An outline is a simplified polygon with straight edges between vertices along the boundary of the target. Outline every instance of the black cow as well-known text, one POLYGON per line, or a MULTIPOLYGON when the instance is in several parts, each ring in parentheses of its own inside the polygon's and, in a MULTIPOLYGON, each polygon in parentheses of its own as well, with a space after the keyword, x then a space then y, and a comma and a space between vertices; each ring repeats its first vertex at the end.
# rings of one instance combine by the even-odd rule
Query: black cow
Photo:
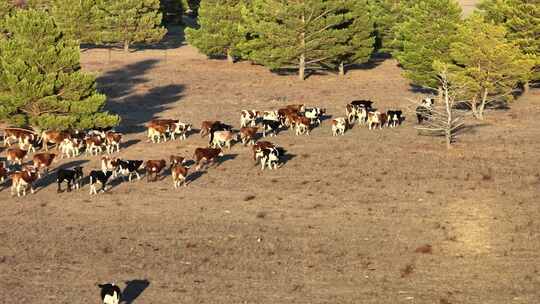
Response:
POLYGON ((101 290, 101 293, 100 293, 102 301, 103 304, 119 304, 120 302, 121 295, 121 291, 119 287, 113 283, 108 283, 104 284, 98 284, 98 286, 101 290))
POLYGON ((431 107, 429 107, 425 105, 420 105, 416 107, 416 114, 418 122, 418 124, 422 124, 423 122, 424 121, 428 121, 432 114, 431 107))
POLYGON ((125 178, 126 174, 128 176, 128 180, 131 181, 133 173, 134 174, 136 175, 138 180, 140 180, 140 176, 137 170, 140 168, 144 161, 142 160, 125 160, 118 159, 116 162, 119 173, 123 175, 125 178))
POLYGON ((402 111, 400 110, 390 110, 388 111, 387 112, 387 116, 388 122, 387 120, 387 125, 391 127, 396 127, 401 124, 403 118, 402 115, 402 111))
POLYGON ((100 183, 101 186, 100 191, 105 191, 105 186, 109 178, 112 176, 113 172, 111 171, 106 171, 106 172, 99 170, 92 170, 90 173, 90 195, 95 194, 97 194, 96 187, 95 183, 100 183))
POLYGON ((58 183, 57 193, 58 193, 62 192, 61 187, 61 185, 64 181, 67 182, 67 192, 71 192, 71 185, 74 184, 76 189, 78 189, 81 187, 81 183, 80 183, 83 177, 83 167, 78 166, 72 169, 59 169, 57 172, 57 185, 58 183))
POLYGON ((217 122, 213 124, 209 131, 210 137, 209 145, 212 145, 213 140, 214 136, 214 132, 219 131, 230 131, 232 130, 232 126, 224 123, 218 122, 217 122))
POLYGON ((262 123, 263 129, 263 137, 266 137, 267 132, 270 133, 270 136, 274 136, 278 134, 281 124, 280 122, 275 120, 271 120, 263 119, 261 123, 262 123))
POLYGON ((355 100, 350 103, 350 104, 357 107, 364 107, 369 112, 372 108, 372 106, 373 102, 369 100, 355 100))

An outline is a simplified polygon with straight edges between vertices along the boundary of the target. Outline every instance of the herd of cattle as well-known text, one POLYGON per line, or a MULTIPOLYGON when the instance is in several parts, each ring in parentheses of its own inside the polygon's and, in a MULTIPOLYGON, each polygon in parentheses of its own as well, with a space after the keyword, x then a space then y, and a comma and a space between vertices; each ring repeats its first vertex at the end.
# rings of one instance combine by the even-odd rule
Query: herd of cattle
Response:
MULTIPOLYGON (((131 181, 134 176, 140 181, 139 170, 144 169, 148 181, 155 181, 168 165, 164 159, 154 160, 126 160, 110 155, 121 150, 122 134, 108 128, 100 128, 83 131, 45 131, 39 134, 31 130, 18 128, 5 128, 4 133, 4 145, 8 147, 6 151, 6 162, 0 162, 0 183, 4 183, 6 178, 11 177, 11 195, 25 196, 28 188, 34 193, 33 185, 42 175, 42 170, 46 175, 54 161, 59 158, 80 156, 82 151, 88 156, 101 155, 101 170, 92 170, 89 174, 90 194, 97 194, 97 184, 103 192, 108 181, 120 176, 131 181), (30 164, 22 164, 30 152, 34 152, 30 164), (48 152, 50 143, 55 145, 57 153, 48 152), (45 152, 35 152, 40 145, 45 152), (16 171, 10 169, 15 165, 19 165, 16 171), (11 146, 17 141, 18 147, 11 146)), ((231 125, 218 121, 202 121, 200 132, 201 137, 209 136, 209 146, 195 149, 193 159, 197 171, 208 162, 215 164, 223 154, 224 147, 230 149, 234 141, 251 146, 253 159, 256 164, 260 162, 261 168, 277 169, 287 151, 268 141, 258 140, 257 135, 261 125, 262 137, 275 136, 285 129, 293 130, 296 135, 309 135, 311 129, 320 125, 326 113, 325 109, 296 104, 273 111, 241 110, 239 133, 235 132, 231 125)), ((368 100, 356 100, 346 105, 346 116, 331 119, 332 136, 342 135, 354 124, 365 125, 371 130, 385 127, 394 128, 400 125, 404 118, 402 110, 391 110, 383 112, 373 108, 373 102, 368 100)), ((192 125, 175 119, 155 119, 146 124, 148 141, 158 143, 179 138, 184 141, 192 130, 192 125)), ((80 188, 84 176, 82 167, 78 166, 70 169, 60 168, 56 170, 57 191, 62 193, 62 184, 67 183, 67 191, 80 188)), ((180 155, 170 155, 169 166, 174 187, 186 186, 190 162, 180 155)), ((418 124, 429 119, 434 99, 426 97, 416 109, 418 124)))

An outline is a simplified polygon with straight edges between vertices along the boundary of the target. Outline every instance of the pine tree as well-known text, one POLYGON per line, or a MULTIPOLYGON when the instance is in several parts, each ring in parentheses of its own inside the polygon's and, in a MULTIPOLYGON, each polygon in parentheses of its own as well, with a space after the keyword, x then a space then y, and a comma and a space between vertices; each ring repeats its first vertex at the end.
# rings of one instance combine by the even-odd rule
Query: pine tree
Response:
POLYGON ((535 61, 531 57, 526 55, 517 47, 515 42, 509 42, 506 38, 506 31, 504 27, 487 22, 479 15, 473 15, 464 24, 459 26, 456 41, 451 44, 450 53, 452 60, 456 63, 452 77, 454 82, 462 84, 466 88, 465 99, 469 99, 471 108, 475 117, 483 120, 485 107, 492 101, 504 99, 511 99, 513 91, 521 80, 527 78, 535 61))
POLYGON ((95 23, 95 15, 93 14, 93 10, 96 4, 96 0, 54 0, 51 6, 50 11, 57 25, 68 38, 77 40, 81 43, 93 43, 99 41, 99 31, 95 23))
POLYGON ((364 63, 368 61, 373 51, 373 47, 375 38, 372 37, 373 29, 373 24, 368 13, 368 4, 366 0, 347 0, 343 2, 345 8, 340 12, 345 13, 345 20, 336 29, 339 42, 333 50, 336 54, 336 62, 338 66, 340 75, 344 75, 346 64, 357 64, 364 63))
POLYGON ((413 4, 415 0, 369 0, 369 9, 371 18, 374 23, 374 29, 376 40, 375 45, 376 49, 382 52, 392 53, 395 48, 395 26, 404 21, 406 16, 405 15, 407 8, 413 4))
POLYGON ((182 24, 182 17, 186 8, 183 6, 187 4, 185 0, 160 0, 160 11, 163 17, 163 23, 168 24, 182 24))
POLYGON ((325 64, 329 64, 336 59, 336 52, 333 48, 341 48, 337 31, 331 30, 344 22, 345 16, 337 12, 344 6, 337 0, 253 0, 250 6, 242 10, 248 39, 241 43, 242 52, 243 56, 257 63, 264 65, 273 69, 298 69, 300 79, 305 79, 305 70, 320 67, 325 64))
POLYGON ((166 29, 161 26, 162 14, 159 12, 160 6, 159 0, 97 0, 97 4, 95 8, 96 14, 96 23, 98 23, 102 33, 102 42, 119 42, 123 44, 125 52, 128 52, 131 44, 139 42, 151 43, 161 40, 166 33, 166 29))
POLYGON ((535 73, 531 75, 532 80, 540 80, 540 0, 485 0, 478 5, 483 15, 489 20, 504 26, 507 31, 507 38, 511 41, 515 42, 522 50, 526 54, 532 55, 538 59, 535 65, 535 73))
POLYGON ((221 55, 226 55, 229 62, 234 62, 234 56, 238 54, 237 45, 243 40, 244 36, 240 29, 241 15, 241 10, 240 1, 236 0, 206 0, 200 4, 198 21, 200 26, 198 29, 188 28, 185 30, 187 41, 198 49, 203 53, 210 56, 221 55))
POLYGON ((119 117, 102 111, 107 97, 96 91, 95 77, 81 71, 79 60, 80 52, 76 42, 65 38, 50 16, 46 12, 31 10, 20 10, 5 19, 6 30, 11 34, 0 43, 0 119, 7 121, 18 126, 31 126, 37 129, 54 129, 83 128, 113 126, 119 124, 119 117))
POLYGON ((454 38, 457 27, 461 19, 461 8, 455 0, 418 0, 413 6, 406 8, 405 14, 406 20, 396 26, 396 37, 398 49, 393 53, 405 70, 404 75, 411 80, 413 84, 417 85, 434 87, 438 84, 436 71, 434 71, 432 63, 436 60, 443 62, 448 62, 449 58, 449 47, 454 38))

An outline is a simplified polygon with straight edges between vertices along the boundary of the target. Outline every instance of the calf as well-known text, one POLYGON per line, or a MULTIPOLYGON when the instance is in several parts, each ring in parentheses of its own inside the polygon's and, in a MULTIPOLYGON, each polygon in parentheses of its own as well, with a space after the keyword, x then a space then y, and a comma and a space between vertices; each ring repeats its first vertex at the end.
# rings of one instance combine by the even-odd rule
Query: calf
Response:
POLYGON ((295 133, 297 136, 302 134, 309 135, 310 131, 311 124, 311 120, 309 118, 302 116, 298 116, 300 117, 297 117, 294 123, 295 123, 295 133))
POLYGON ((121 291, 119 287, 113 283, 107 283, 105 284, 98 284, 98 286, 101 290, 100 295, 102 300, 102 304, 118 304, 120 303, 121 295, 121 291))
POLYGON ((4 138, 3 136, 4 145, 11 146, 11 140, 13 139, 19 142, 19 146, 21 149, 25 149, 25 145, 29 145, 29 151, 35 150, 34 145, 38 139, 36 135, 33 131, 27 129, 15 128, 5 128, 4 131, 4 138))
POLYGON ((304 112, 304 116, 312 121, 318 125, 320 125, 321 121, 321 117, 326 113, 326 109, 322 108, 306 108, 304 112))
POLYGON ((41 177, 40 169, 44 169, 45 173, 47 173, 49 169, 50 166, 54 160, 56 156, 56 154, 49 153, 45 152, 46 153, 38 153, 34 154, 33 158, 33 164, 36 169, 38 172, 38 177, 41 177))
POLYGON ((350 104, 347 104, 346 107, 346 113, 347 119, 349 124, 353 124, 355 121, 357 117, 357 107, 350 104))
POLYGON ((108 171, 112 170, 114 172, 117 168, 114 164, 113 166, 113 161, 107 156, 102 156, 101 159, 101 171, 105 173, 108 171))
POLYGON ((388 111, 387 112, 387 118, 388 118, 387 122, 387 126, 394 128, 400 125, 402 121, 402 111, 400 110, 390 110, 388 111))
POLYGON ((141 160, 124 160, 118 159, 114 161, 117 169, 120 174, 125 177, 127 174, 128 178, 128 182, 129 180, 131 183, 133 173, 138 178, 136 179, 140 180, 140 176, 138 172, 138 170, 144 162, 141 160))
POLYGON ((86 154, 89 155, 97 155, 103 151, 102 147, 104 142, 102 138, 99 136, 94 135, 90 135, 85 138, 86 150, 86 154))
POLYGON ((185 161, 185 158, 181 156, 175 155, 171 155, 170 158, 170 162, 171 166, 178 164, 183 165, 185 161))
POLYGON ((257 152, 258 152, 263 149, 271 148, 275 148, 276 147, 273 143, 266 141, 260 141, 258 142, 252 146, 253 158, 254 159, 256 165, 258 159, 257 152))
POLYGON ((211 146, 215 148, 221 148, 224 146, 228 148, 229 150, 231 147, 231 143, 233 140, 237 140, 237 135, 235 134, 231 131, 217 131, 213 133, 213 140, 211 146))
POLYGON ((120 143, 122 138, 122 134, 120 133, 110 131, 106 133, 105 141, 106 139, 106 150, 108 154, 114 153, 115 147, 117 152, 121 151, 120 150, 120 143))
POLYGON ((108 171, 104 172, 100 170, 92 170, 90 173, 90 195, 95 194, 97 194, 96 184, 99 183, 101 187, 99 191, 101 192, 105 192, 107 182, 112 175, 113 173, 112 171, 108 171))
POLYGON ((224 123, 214 123, 210 129, 210 139, 209 143, 211 146, 214 140, 214 133, 218 131, 231 131, 233 127, 224 123))
POLYGON ((0 162, 0 183, 3 183, 5 179, 8 175, 8 170, 4 162, 0 162))
POLYGON ((181 185, 187 186, 186 179, 188 172, 189 167, 181 165, 182 164, 176 164, 171 166, 171 174, 173 182, 174 188, 177 188, 181 185))
POLYGON ((270 120, 264 119, 262 120, 263 132, 263 137, 266 137, 266 134, 269 133, 269 136, 275 136, 278 134, 281 124, 279 121, 275 120, 270 120))
POLYGON ((172 132, 171 133, 171 140, 175 140, 175 135, 177 135, 177 133, 180 137, 180 139, 186 140, 187 136, 187 133, 192 130, 192 125, 188 123, 178 122, 174 124, 174 128, 172 132))
POLYGON ((255 139, 258 129, 258 127, 244 127, 240 129, 240 137, 242 142, 244 146, 247 144, 253 145, 255 143, 255 139))
POLYGON ((71 192, 71 185, 74 184, 76 189, 79 189, 81 186, 81 181, 83 177, 83 167, 78 166, 71 170, 69 169, 64 169, 60 168, 57 172, 57 193, 62 193, 61 185, 64 181, 67 182, 67 192, 71 192))
POLYGON ((22 171, 16 171, 11 174, 12 182, 11 193, 12 197, 15 193, 20 197, 22 192, 22 196, 25 196, 27 188, 30 187, 31 192, 33 195, 34 191, 33 184, 38 178, 36 169, 30 166, 26 166, 22 171))
POLYGON ((26 156, 28 152, 27 150, 23 150, 19 148, 8 148, 6 151, 6 159, 9 165, 9 162, 13 163, 17 163, 22 166, 22 161, 26 156))
POLYGON ((50 131, 46 131, 42 132, 41 139, 43 147, 47 152, 48 150, 48 144, 51 143, 55 144, 57 150, 59 146, 62 141, 67 138, 71 138, 71 134, 67 131, 63 131, 49 130, 50 131))
POLYGON ((256 123, 256 119, 259 117, 260 113, 259 111, 251 110, 242 110, 241 113, 240 126, 241 128, 251 126, 251 127, 255 127, 256 123))
POLYGON ((194 157, 196 165, 197 165, 196 170, 199 170, 201 166, 201 161, 203 160, 206 162, 210 162, 215 163, 218 157, 223 156, 223 151, 219 148, 196 148, 195 152, 194 153, 194 157))
POLYGON ((279 147, 274 147, 272 148, 264 148, 257 151, 256 157, 261 159, 261 170, 264 170, 265 167, 268 167, 270 169, 277 169, 278 167, 278 163, 280 159, 280 157, 284 155, 285 151, 285 150, 279 147))
POLYGON ((344 135, 345 132, 347 127, 347 122, 346 118, 342 117, 340 117, 332 120, 332 134, 333 136, 344 135))
POLYGON ((202 138, 210 133, 210 130, 214 124, 221 123, 220 121, 203 121, 201 125, 200 134, 202 138))
POLYGON ((148 127, 148 136, 151 142, 154 143, 160 143, 162 138, 164 142, 167 141, 167 133, 170 129, 166 126, 160 125, 152 125, 148 127))
POLYGON ((153 181, 157 181, 158 175, 166 166, 166 161, 162 159, 160 160, 150 160, 146 161, 145 167, 147 174, 147 182, 149 182, 152 175, 154 176, 153 181))
POLYGON ((80 155, 80 150, 82 146, 82 141, 73 138, 71 139, 66 138, 59 146, 61 154, 62 159, 65 155, 68 159, 70 157, 74 157, 80 155))
POLYGON ((367 121, 368 127, 371 130, 377 128, 375 127, 379 127, 381 129, 384 122, 383 120, 385 116, 387 115, 378 111, 373 111, 375 112, 369 112, 367 121))

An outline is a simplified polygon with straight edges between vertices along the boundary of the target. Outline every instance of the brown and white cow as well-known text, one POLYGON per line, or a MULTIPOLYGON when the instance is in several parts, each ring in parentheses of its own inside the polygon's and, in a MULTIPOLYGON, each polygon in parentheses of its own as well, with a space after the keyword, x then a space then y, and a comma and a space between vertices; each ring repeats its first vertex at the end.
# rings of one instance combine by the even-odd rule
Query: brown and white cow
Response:
POLYGON ((151 142, 154 143, 160 143, 162 138, 164 142, 167 141, 167 133, 170 129, 166 126, 160 125, 151 125, 149 126, 148 127, 148 136, 151 142))
POLYGON ((89 155, 97 155, 102 152, 103 152, 103 148, 102 147, 104 143, 104 142, 101 136, 93 135, 92 136, 88 136, 85 138, 86 150, 86 154, 89 155))
POLYGON ((27 145, 29 152, 35 151, 34 144, 36 144, 39 139, 36 133, 32 131, 27 129, 15 128, 5 128, 4 131, 4 145, 11 146, 11 139, 18 141, 20 149, 25 149, 27 145))
POLYGON ((0 183, 3 183, 8 174, 8 170, 4 162, 0 162, 0 183))
POLYGON ((300 116, 296 118, 294 122, 295 126, 295 133, 297 136, 302 134, 309 135, 310 131, 311 124, 311 120, 309 118, 302 116, 300 116))
POLYGON ((236 134, 231 131, 215 131, 212 143, 213 148, 219 148, 226 147, 231 150, 231 144, 233 140, 237 140, 237 134, 236 134))
POLYGON ((379 127, 381 130, 383 125, 386 121, 386 114, 378 111, 368 112, 367 121, 368 127, 370 130, 374 129, 378 127, 379 127))
POLYGON ((122 139, 122 134, 117 132, 110 131, 106 133, 105 141, 106 139, 106 150, 108 154, 110 154, 114 153, 115 147, 117 152, 121 151, 120 150, 120 143, 122 139))
POLYGON ((21 166, 23 160, 26 156, 28 152, 27 150, 23 150, 19 148, 8 148, 6 151, 6 159, 9 164, 9 162, 13 163, 17 163, 21 166))
POLYGON ((67 158, 79 156, 80 154, 80 150, 83 146, 83 142, 81 140, 73 138, 69 139, 70 138, 66 138, 60 145, 59 148, 61 153, 60 156, 62 159, 65 155, 67 158))
POLYGON ((48 150, 48 145, 49 143, 53 143, 58 150, 60 143, 62 143, 64 139, 69 138, 71 138, 71 134, 67 131, 63 131, 49 130, 50 131, 46 131, 42 132, 41 139, 43 147, 47 152, 48 150))
POLYGON ((344 135, 345 132, 347 128, 347 123, 348 125, 347 119, 343 117, 339 117, 332 120, 332 134, 333 136, 344 135))
POLYGON ((173 127, 173 128, 170 133, 171 140, 176 140, 175 135, 179 135, 180 139, 182 140, 186 140, 188 132, 192 131, 192 125, 189 123, 180 122, 176 122, 173 127))
POLYGON ((256 119, 260 116, 261 112, 254 110, 242 110, 241 113, 240 123, 240 127, 247 127, 249 126, 254 127, 256 124, 256 119))
POLYGON ((183 164, 185 163, 185 158, 181 156, 177 155, 170 155, 170 165, 172 166, 178 164, 182 165, 183 164))
POLYGON ((240 137, 243 144, 244 145, 248 144, 252 145, 255 143, 255 139, 258 129, 258 127, 244 127, 240 129, 240 137))
POLYGON ((176 164, 171 166, 171 174, 173 182, 174 188, 178 188, 182 183, 185 188, 187 186, 186 179, 186 178, 188 174, 189 167, 185 166, 181 164, 176 164))
POLYGON ((47 173, 51 164, 52 164, 56 156, 56 154, 44 152, 45 153, 38 153, 34 154, 32 159, 34 168, 36 169, 38 173, 38 177, 41 177, 40 169, 44 169, 45 173, 47 173))
POLYGON ((223 156, 223 151, 219 148, 196 148, 195 152, 194 153, 194 157, 196 165, 197 165, 196 170, 199 170, 201 166, 201 161, 210 162, 215 163, 218 157, 223 156))
POLYGON ((213 125, 221 123, 220 121, 203 121, 201 124, 201 128, 199 134, 200 132, 201 137, 205 137, 205 136, 209 135, 211 129, 213 125))
POLYGON ((265 149, 276 148, 276 147, 273 143, 266 141, 259 141, 252 146, 253 158, 254 161, 257 162, 257 154, 260 150, 265 149))
POLYGON ((157 181, 158 175, 166 166, 166 161, 162 159, 160 160, 147 160, 145 166, 145 167, 147 174, 147 180, 149 183, 151 175, 152 176, 154 176, 153 181, 157 181))
POLYGON ((287 105, 286 108, 295 110, 296 111, 300 113, 302 113, 303 112, 305 108, 304 104, 294 104, 290 105, 287 105))
POLYGON ((12 197, 16 193, 20 198, 21 194, 24 196, 26 195, 27 188, 30 187, 31 193, 34 193, 33 183, 37 180, 38 176, 37 170, 33 167, 27 166, 21 171, 12 172, 11 176, 12 180, 11 193, 12 197))

